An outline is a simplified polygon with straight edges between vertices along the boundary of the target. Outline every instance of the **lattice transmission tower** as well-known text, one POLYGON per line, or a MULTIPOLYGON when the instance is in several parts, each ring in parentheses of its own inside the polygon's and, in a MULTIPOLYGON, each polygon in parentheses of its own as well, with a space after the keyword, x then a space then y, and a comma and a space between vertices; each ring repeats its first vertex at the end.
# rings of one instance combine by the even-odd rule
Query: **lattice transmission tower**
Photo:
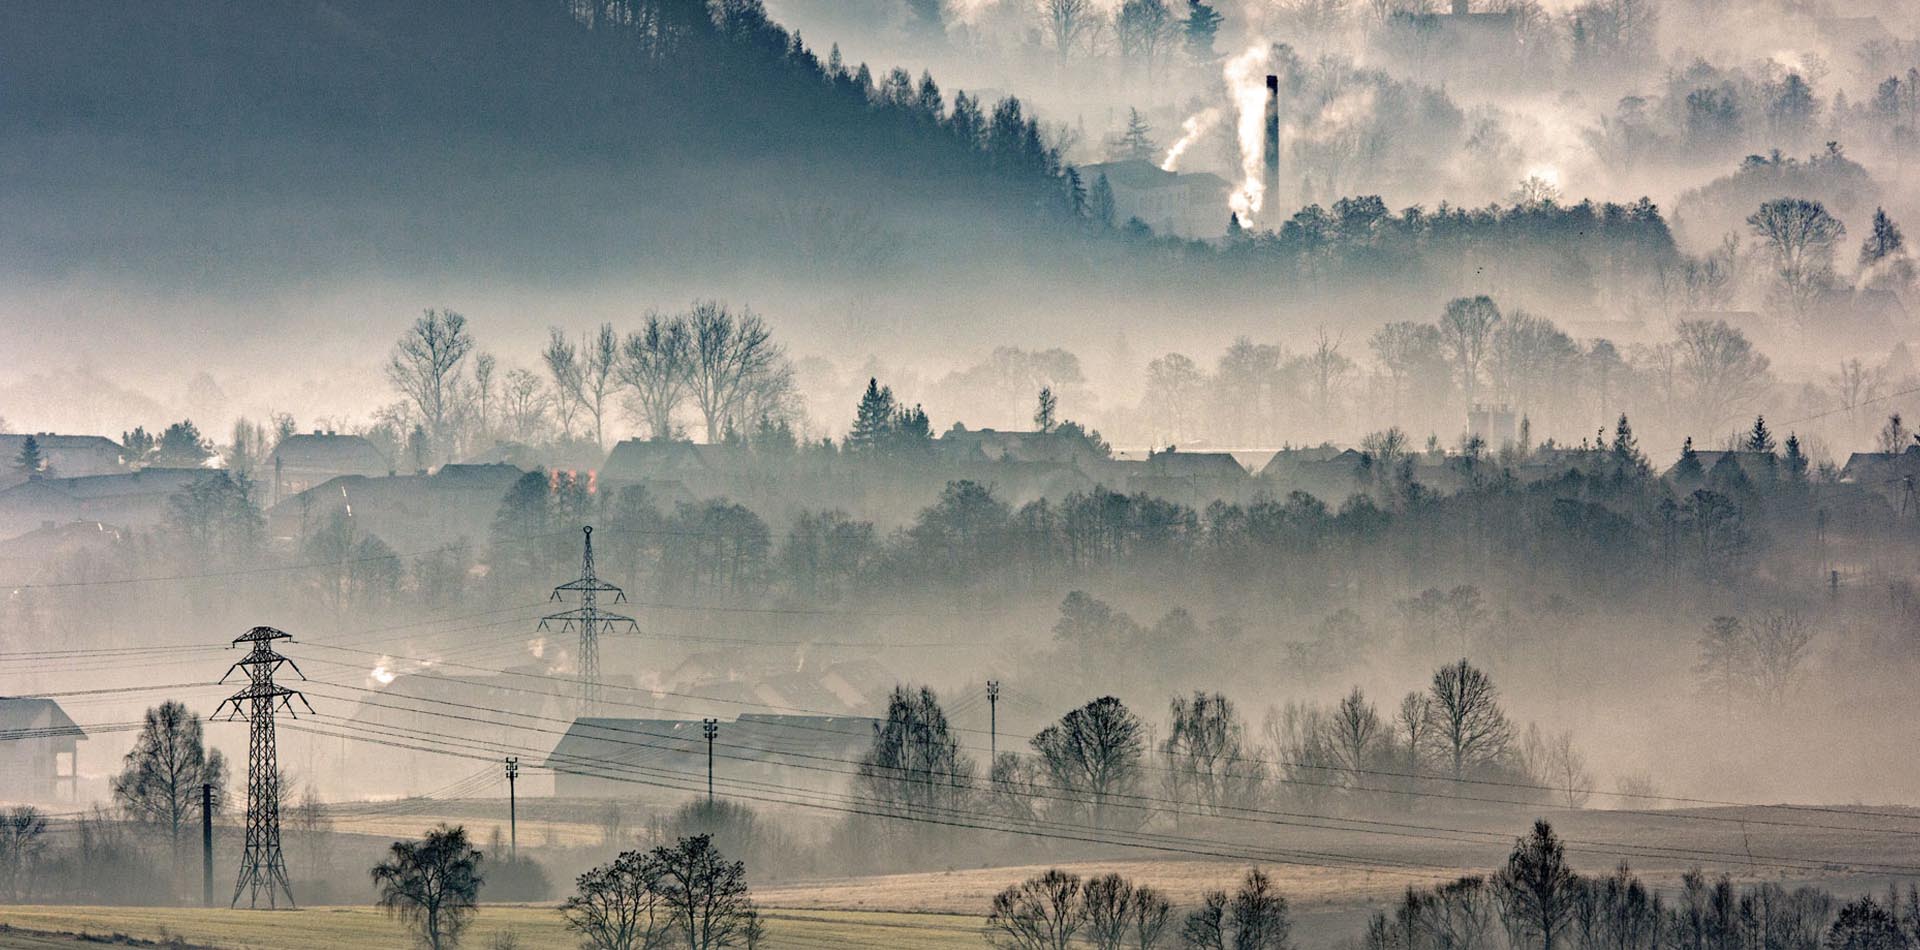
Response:
POLYGON ((277 908, 279 894, 284 894, 289 907, 295 906, 281 846, 279 818, 280 794, 275 732, 275 715, 283 707, 290 716, 296 715, 292 702, 295 697, 312 712, 312 708, 302 693, 275 684, 274 675, 283 663, 305 679, 295 663, 275 651, 273 641, 292 639, 290 635, 273 627, 257 626, 233 641, 233 645, 250 644, 250 652, 230 668, 222 683, 237 670, 246 670, 249 685, 222 702, 211 718, 217 718, 231 703, 228 722, 245 716, 250 724, 245 845, 231 907, 236 905, 243 891, 249 893, 250 907, 258 909, 263 893, 269 909, 277 908))
POLYGON ((577 592, 580 596, 580 604, 577 608, 545 617, 539 622, 539 630, 550 630, 553 623, 559 622, 561 632, 578 630, 578 669, 582 714, 591 713, 600 701, 600 672, 598 652, 598 640, 600 633, 624 625, 629 633, 639 633, 638 623, 633 618, 600 610, 597 599, 601 593, 613 593, 613 603, 625 603, 624 591, 619 587, 605 582, 596 577, 591 536, 594 528, 587 526, 583 528, 584 546, 582 575, 579 579, 554 587, 551 600, 563 601, 563 592, 577 592))

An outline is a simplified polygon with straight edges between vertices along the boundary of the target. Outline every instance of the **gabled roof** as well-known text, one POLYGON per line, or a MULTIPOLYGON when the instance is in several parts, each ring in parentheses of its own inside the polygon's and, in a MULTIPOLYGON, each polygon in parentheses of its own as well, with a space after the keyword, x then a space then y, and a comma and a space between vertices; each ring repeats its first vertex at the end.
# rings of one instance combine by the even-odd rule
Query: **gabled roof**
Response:
POLYGON ((1844 482, 1867 483, 1901 479, 1907 477, 1920 477, 1920 445, 1914 445, 1899 453, 1873 452, 1857 452, 1851 454, 1840 472, 1840 480, 1844 482))
MULTIPOLYGON (((685 756, 705 756, 706 744, 701 720, 683 720, 582 717, 573 722, 542 765, 557 771, 599 775, 598 763, 614 767, 607 774, 616 774, 617 768, 685 756)), ((817 757, 846 758, 869 743, 879 721, 868 717, 742 714, 736 720, 720 723, 715 745, 716 755, 774 765, 811 765, 817 757)))
POLYGON ((1152 476, 1167 477, 1238 478, 1248 475, 1246 470, 1229 452, 1183 452, 1170 449, 1164 452, 1153 453, 1147 460, 1147 470, 1152 476))
POLYGON ((122 447, 111 439, 95 435, 65 435, 49 433, 10 433, 0 435, 0 450, 16 456, 30 436, 42 450, 70 452, 89 451, 111 453, 117 458, 123 451, 122 447))
POLYGON ((85 739, 86 734, 53 699, 22 697, 0 697, 0 741, 67 738, 85 739))
POLYGON ((132 472, 62 478, 44 478, 15 485, 0 491, 0 500, 42 494, 79 499, 89 499, 173 493, 191 484, 195 479, 210 470, 195 468, 163 468, 153 467, 132 472))
POLYGON ((326 433, 293 434, 280 441, 272 453, 273 462, 284 467, 299 469, 316 469, 338 474, 384 475, 392 470, 391 462, 370 442, 361 436, 326 433))
POLYGON ((699 476, 714 471, 710 460, 715 454, 703 452, 691 442, 676 440, 654 440, 628 439, 619 442, 609 454, 599 474, 602 480, 632 482, 654 480, 668 480, 699 476))

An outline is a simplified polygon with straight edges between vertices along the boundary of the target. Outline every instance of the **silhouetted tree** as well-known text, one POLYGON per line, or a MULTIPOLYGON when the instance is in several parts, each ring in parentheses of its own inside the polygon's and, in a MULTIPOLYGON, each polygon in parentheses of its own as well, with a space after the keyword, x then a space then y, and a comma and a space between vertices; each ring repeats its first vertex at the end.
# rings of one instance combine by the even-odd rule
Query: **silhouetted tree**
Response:
POLYGON ((1563 846, 1547 822, 1537 819, 1530 834, 1517 841, 1505 868, 1494 877, 1494 890, 1500 901, 1503 918, 1517 939, 1530 939, 1542 950, 1553 950, 1559 937, 1572 920, 1580 888, 1579 878, 1566 864, 1563 846))
POLYGON ((1045 768, 1051 787, 1083 805, 1097 828, 1115 827, 1122 809, 1135 810, 1138 806, 1129 802, 1138 790, 1144 741, 1144 726, 1116 697, 1098 698, 1069 713, 1034 736, 1030 742, 1045 768))
POLYGON ((446 950, 456 946, 475 912, 478 894, 484 879, 480 871, 483 855, 470 846, 464 827, 440 825, 428 831, 423 841, 394 841, 387 858, 369 871, 378 892, 378 905, 407 925, 421 944, 431 950, 446 950))

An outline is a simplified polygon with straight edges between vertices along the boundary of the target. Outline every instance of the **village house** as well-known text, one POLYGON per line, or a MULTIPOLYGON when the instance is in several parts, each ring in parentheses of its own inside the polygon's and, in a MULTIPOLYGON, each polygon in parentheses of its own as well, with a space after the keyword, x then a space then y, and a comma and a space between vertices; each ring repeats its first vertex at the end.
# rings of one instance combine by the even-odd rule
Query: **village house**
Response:
POLYGON ((86 739, 86 734, 54 700, 44 698, 0 697, 0 800, 49 802, 55 800, 76 801, 77 763, 77 743, 86 739))

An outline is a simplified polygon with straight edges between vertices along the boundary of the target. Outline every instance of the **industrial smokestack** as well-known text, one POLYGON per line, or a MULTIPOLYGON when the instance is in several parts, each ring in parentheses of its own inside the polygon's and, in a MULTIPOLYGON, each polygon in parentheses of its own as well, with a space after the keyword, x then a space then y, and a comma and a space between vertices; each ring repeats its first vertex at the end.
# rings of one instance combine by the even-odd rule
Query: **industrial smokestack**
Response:
POLYGON ((1265 78, 1268 92, 1265 119, 1263 180, 1264 190, 1263 210, 1267 219, 1277 223, 1279 206, 1279 167, 1280 163, 1278 75, 1270 74, 1265 78))

